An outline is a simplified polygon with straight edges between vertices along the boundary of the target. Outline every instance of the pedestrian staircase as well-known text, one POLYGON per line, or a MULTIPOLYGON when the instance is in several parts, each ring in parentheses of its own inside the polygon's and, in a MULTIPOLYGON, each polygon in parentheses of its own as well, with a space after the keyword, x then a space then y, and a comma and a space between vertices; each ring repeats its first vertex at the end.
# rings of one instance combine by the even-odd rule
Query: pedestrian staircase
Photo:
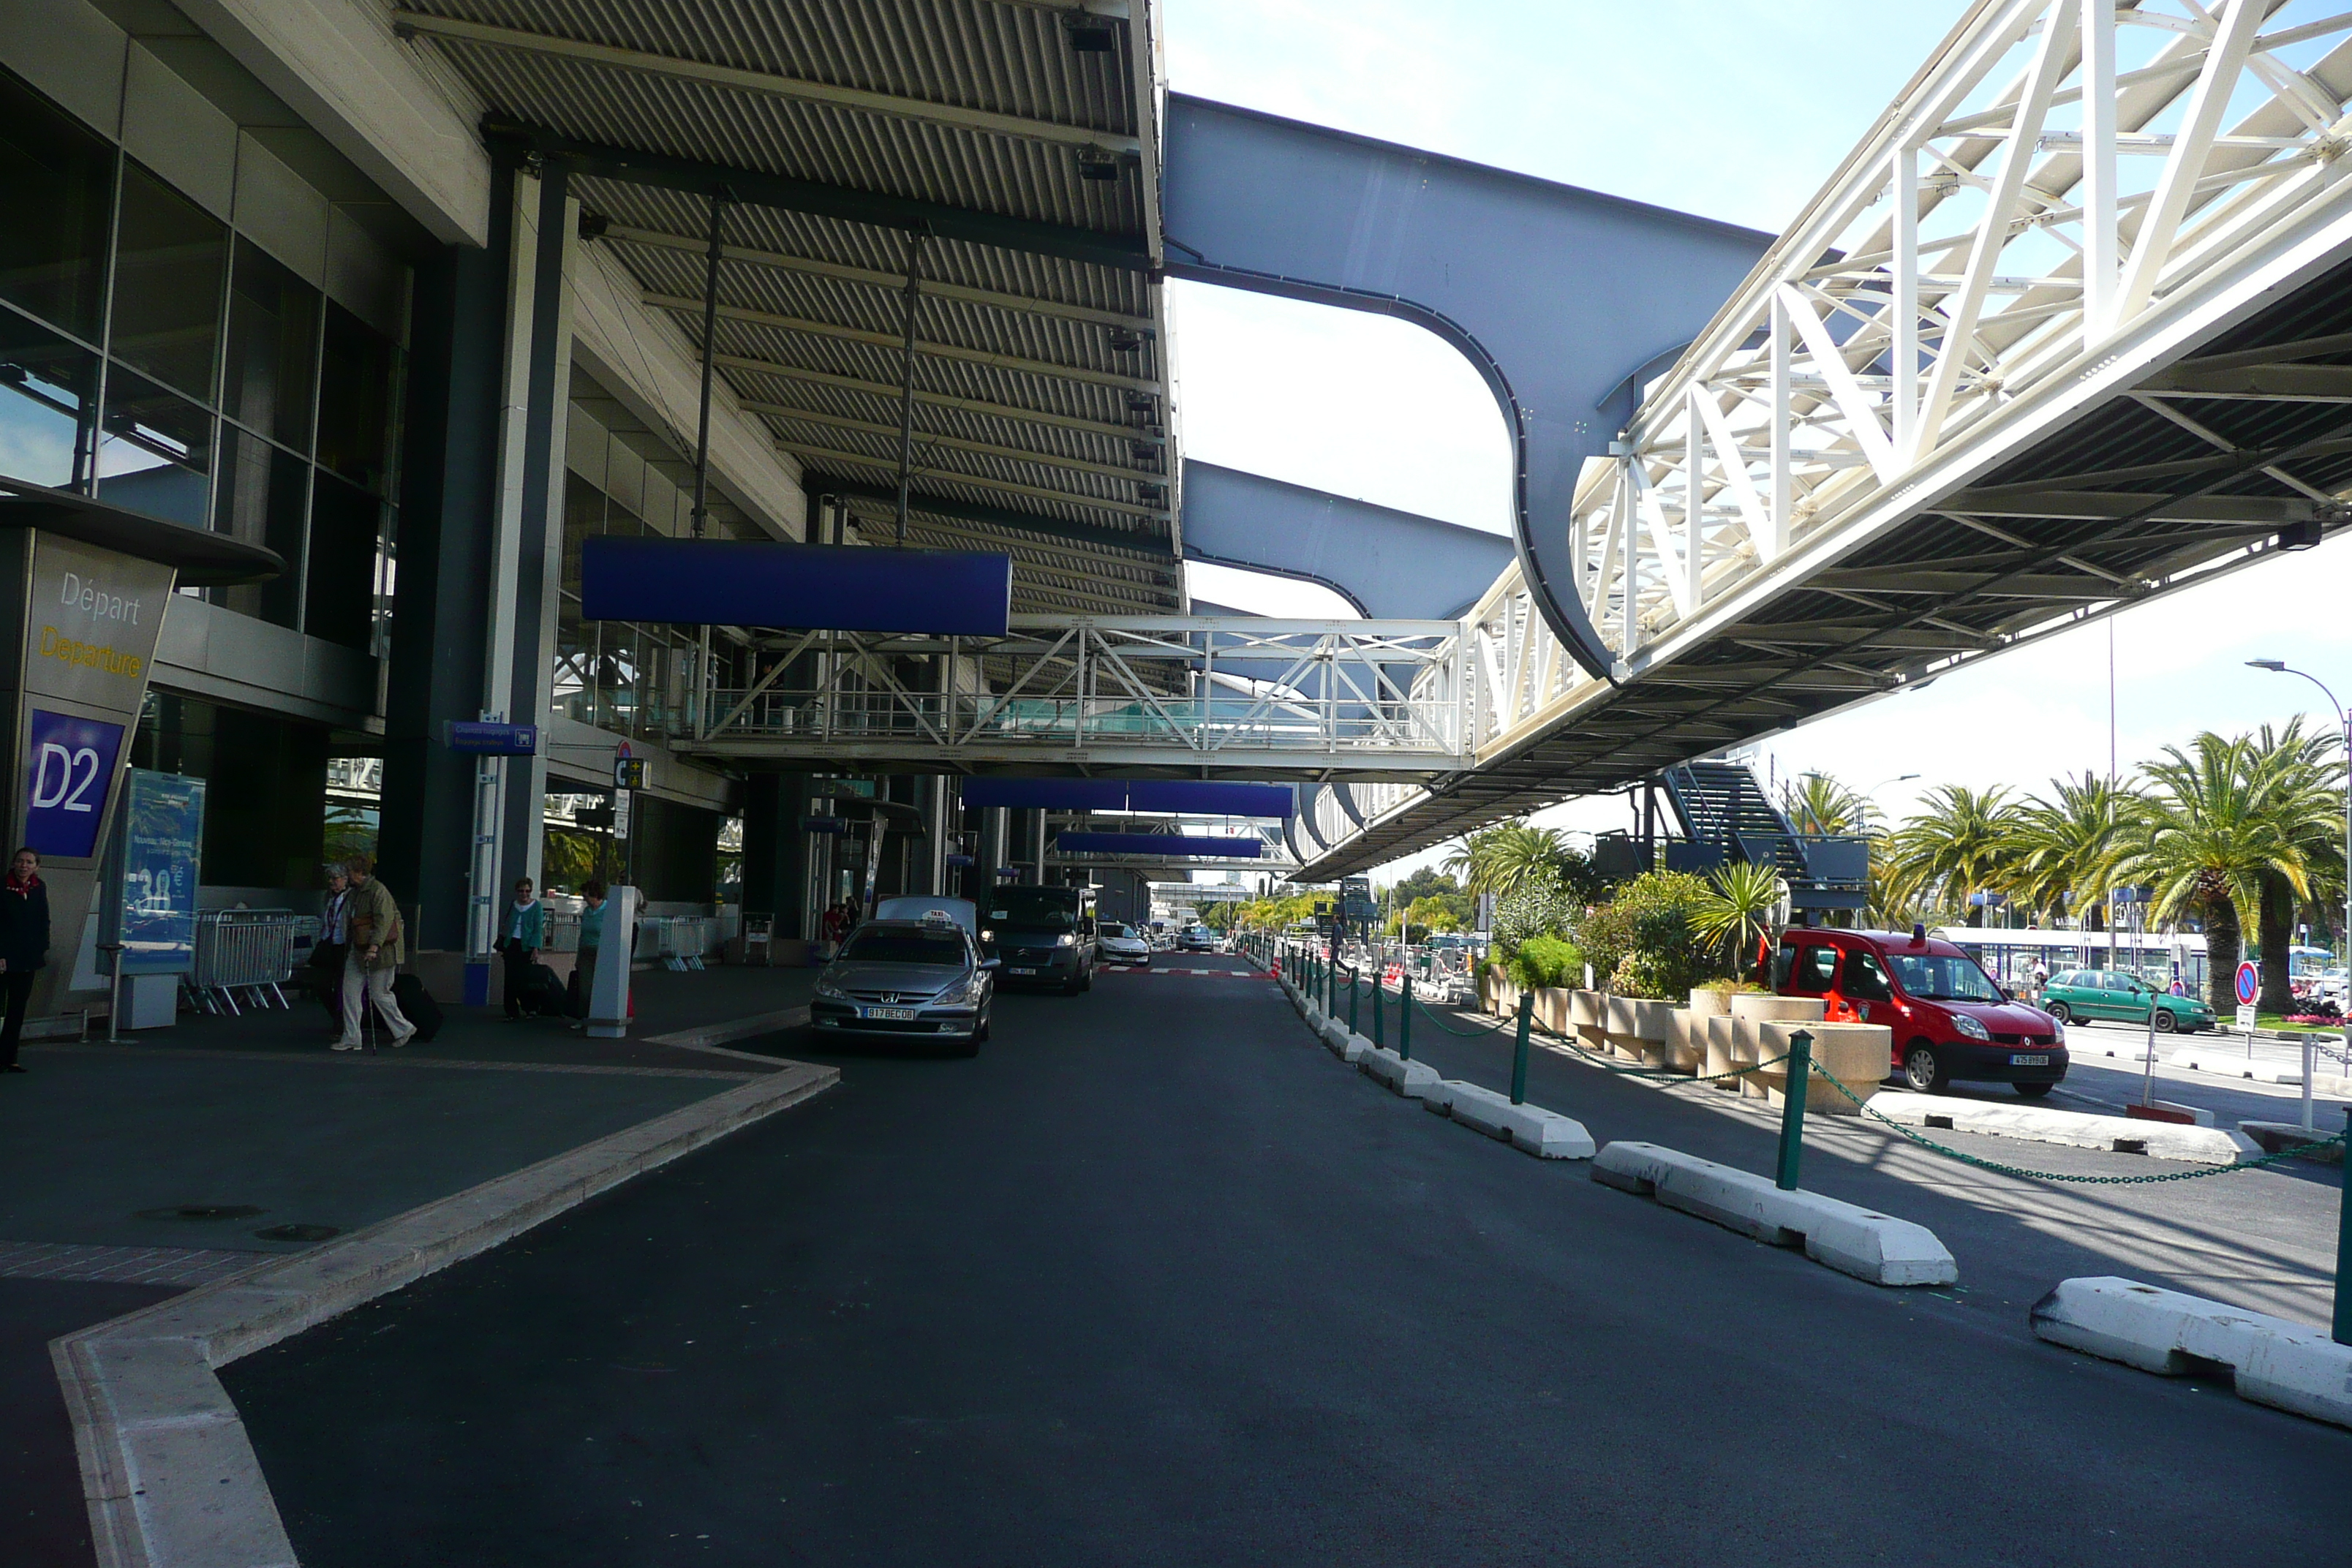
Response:
POLYGON ((1792 884, 1809 878, 1810 871, 1804 849, 1792 827, 1747 767, 1738 763, 1697 762, 1669 769, 1661 776, 1669 800, 1691 840, 1721 847, 1727 858, 1772 866, 1792 884))

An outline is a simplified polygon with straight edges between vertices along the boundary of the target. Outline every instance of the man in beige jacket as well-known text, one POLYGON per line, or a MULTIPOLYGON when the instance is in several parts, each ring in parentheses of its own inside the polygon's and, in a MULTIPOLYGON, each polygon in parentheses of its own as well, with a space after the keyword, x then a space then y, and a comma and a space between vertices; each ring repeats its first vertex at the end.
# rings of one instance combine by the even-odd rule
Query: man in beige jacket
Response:
POLYGON ((390 1045, 404 1046, 416 1031, 401 1013, 392 994, 392 983, 404 955, 401 919, 392 894, 373 876, 373 858, 361 852, 345 862, 350 886, 346 916, 350 940, 343 977, 343 1036, 333 1050, 360 1050, 362 998, 374 1006, 391 1035, 390 1045))

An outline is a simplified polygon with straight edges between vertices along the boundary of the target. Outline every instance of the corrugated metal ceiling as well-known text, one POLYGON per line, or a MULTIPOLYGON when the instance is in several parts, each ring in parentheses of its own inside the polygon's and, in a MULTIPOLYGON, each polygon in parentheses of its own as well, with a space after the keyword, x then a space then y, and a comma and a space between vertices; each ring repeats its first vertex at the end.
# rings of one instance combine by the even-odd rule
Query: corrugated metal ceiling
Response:
MULTIPOLYGON (((1148 70, 1150 5, 1138 0, 1106 49, 1077 49, 1057 7, 998 0, 407 0, 395 12, 416 48, 436 50, 488 105, 490 121, 576 142, 821 184, 855 197, 902 198, 1123 240, 1143 255, 1126 267, 932 233, 921 246, 920 278, 955 292, 922 294, 916 310, 914 497, 963 505, 952 532, 910 529, 910 541, 1012 552, 1023 610, 1166 614, 1183 604, 1171 523, 1177 502, 1160 289, 1144 262, 1159 242, 1145 230, 1159 156, 1148 70), (1094 137, 1111 148, 1139 146, 1108 179, 1084 177, 1094 137), (975 507, 1034 521, 1018 531, 971 519, 975 507), (826 100, 831 89, 887 96, 895 106, 826 100), (1035 129, 971 123, 975 116, 1013 116, 1035 129), (709 68, 758 74, 761 81, 711 80, 709 68)), ((740 201, 728 204, 716 343, 722 376, 820 493, 828 477, 862 486, 895 483, 908 235, 878 214, 873 222, 740 201)), ((587 228, 698 348, 709 206, 699 195, 602 172, 575 178, 587 228)))

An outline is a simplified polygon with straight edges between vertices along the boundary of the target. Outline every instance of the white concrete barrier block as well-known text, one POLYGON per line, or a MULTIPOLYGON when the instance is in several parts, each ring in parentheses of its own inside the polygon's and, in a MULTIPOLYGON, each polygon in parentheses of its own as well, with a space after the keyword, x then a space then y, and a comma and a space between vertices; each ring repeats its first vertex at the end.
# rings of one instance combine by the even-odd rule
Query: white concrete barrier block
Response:
POLYGON ((1905 1091, 1883 1091, 1869 1098, 1868 1108, 1904 1126, 1975 1132, 2069 1146, 2147 1154, 2154 1158, 2226 1166, 2262 1156, 2254 1141, 2232 1130, 2043 1109, 2024 1104, 1915 1094, 1905 1091))
POLYGON ((2352 1347, 2336 1343, 2324 1330, 2113 1276, 2064 1279, 2035 1306, 2031 1315, 2033 1331, 2045 1340, 2165 1376, 2228 1373, 2240 1397, 2340 1426, 2352 1426, 2352 1347))
POLYGON ((1356 1060, 1359 1068, 1401 1095, 1416 1100, 1422 1099, 1443 1081, 1435 1068, 1424 1062, 1405 1060, 1391 1049, 1373 1047, 1360 1036, 1354 1037, 1363 1043, 1364 1048, 1356 1060))
POLYGON ((1374 1048, 1369 1039, 1360 1034, 1347 1033, 1339 1044, 1333 1048, 1344 1061, 1351 1065, 1360 1065, 1363 1057, 1374 1048))
POLYGON ((1775 1246, 1801 1247, 1811 1259, 1877 1285, 1901 1287, 1953 1283, 1958 1277, 1956 1262, 1942 1243, 1925 1226, 1802 1190, 1785 1193, 1766 1178, 1654 1144, 1620 1141, 1601 1148, 1592 1166, 1593 1179, 1683 1210, 1775 1246))
MULTIPOLYGON (((1513 1105, 1506 1094, 1458 1080, 1446 1080, 1438 1086, 1448 1112, 1456 1121, 1542 1159, 1592 1159, 1597 1147, 1584 1125, 1571 1118, 1531 1104, 1513 1105)), ((1423 1104, 1434 1110, 1435 1092, 1423 1104)))

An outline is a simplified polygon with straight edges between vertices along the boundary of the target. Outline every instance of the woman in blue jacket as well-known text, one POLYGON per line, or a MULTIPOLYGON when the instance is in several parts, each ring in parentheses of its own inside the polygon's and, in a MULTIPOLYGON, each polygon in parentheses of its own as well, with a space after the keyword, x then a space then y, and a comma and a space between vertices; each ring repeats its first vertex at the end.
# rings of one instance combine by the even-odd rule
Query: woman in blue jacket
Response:
POLYGON ((505 914, 498 946, 504 958, 505 1012, 510 1021, 522 1017, 521 1005, 538 952, 544 946, 544 905, 536 898, 533 882, 526 877, 516 881, 514 900, 505 914))
POLYGON ((28 847, 16 850, 7 875, 0 883, 0 1001, 5 1001, 5 1021, 0 1021, 0 1072, 21 1073, 26 1069, 16 1061, 18 1041, 34 984, 46 963, 51 936, 47 887, 38 875, 38 855, 28 847))

